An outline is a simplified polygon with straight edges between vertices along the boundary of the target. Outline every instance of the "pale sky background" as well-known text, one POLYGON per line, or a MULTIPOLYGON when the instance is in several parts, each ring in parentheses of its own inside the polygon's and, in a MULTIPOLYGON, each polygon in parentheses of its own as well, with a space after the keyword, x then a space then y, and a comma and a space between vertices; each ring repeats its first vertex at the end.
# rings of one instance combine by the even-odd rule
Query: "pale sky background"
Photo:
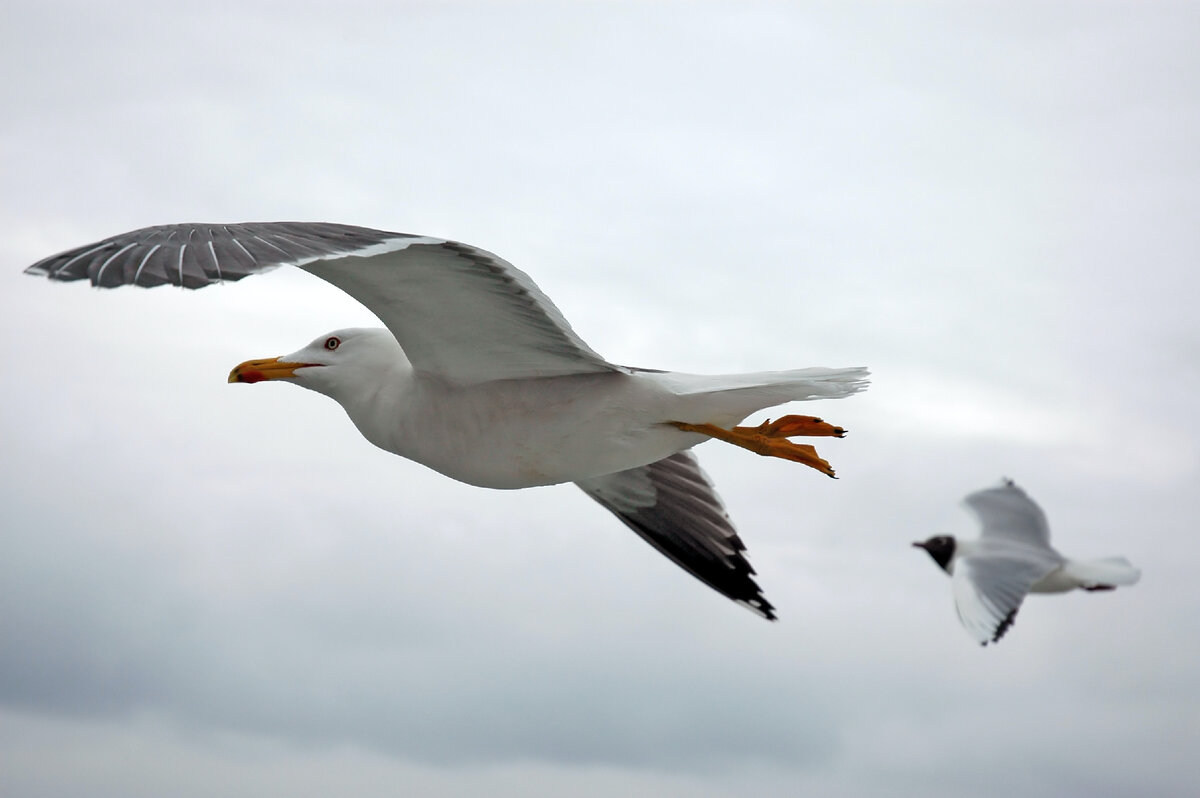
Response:
POLYGON ((1101 796, 1194 794, 1200 733, 1200 412, 1200 3, 299 3, 108 4, 6 1, 0 11, 0 332, 5 350, 0 419, 0 793, 9 798, 354 796, 1101 796), (25 277, 20 270, 44 255, 148 224, 282 220, 335 221, 459 239, 493 251, 530 273, 595 349, 620 364, 704 372, 869 365, 872 389, 849 400, 792 406, 851 428, 849 438, 819 444, 841 479, 715 443, 696 450, 735 517, 780 623, 766 623, 687 577, 571 485, 508 493, 469 488, 370 447, 329 399, 286 385, 226 385, 228 368, 246 359, 288 353, 328 330, 373 320, 332 286, 287 270, 197 292, 92 289, 25 277), (1112 593, 1030 598, 1002 644, 980 650, 956 622, 947 578, 909 542, 936 533, 975 534, 959 499, 1009 475, 1048 511, 1056 544, 1070 556, 1125 555, 1144 570, 1141 584, 1112 593))

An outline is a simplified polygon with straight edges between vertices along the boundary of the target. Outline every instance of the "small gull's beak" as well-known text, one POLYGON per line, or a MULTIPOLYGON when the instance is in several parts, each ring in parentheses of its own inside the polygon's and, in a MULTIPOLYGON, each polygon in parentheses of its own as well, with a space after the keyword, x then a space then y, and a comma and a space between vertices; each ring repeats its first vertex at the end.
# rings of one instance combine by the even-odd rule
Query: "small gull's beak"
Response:
POLYGON ((918 541, 911 544, 914 547, 919 547, 917 548, 927 549, 926 543, 923 541, 918 541))
POLYGON ((285 379, 294 377, 297 369, 320 364, 314 364, 287 362, 277 358, 266 358, 268 359, 251 360, 241 363, 230 372, 228 379, 229 384, 238 382, 251 383, 268 380, 285 379))

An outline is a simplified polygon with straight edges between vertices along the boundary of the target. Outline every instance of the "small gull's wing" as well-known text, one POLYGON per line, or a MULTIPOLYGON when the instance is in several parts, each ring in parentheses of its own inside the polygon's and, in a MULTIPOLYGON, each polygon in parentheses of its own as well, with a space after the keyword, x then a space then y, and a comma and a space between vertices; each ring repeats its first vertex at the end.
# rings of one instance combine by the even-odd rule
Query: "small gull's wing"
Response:
POLYGON ((149 287, 169 283, 187 288, 234 280, 283 265, 296 265, 344 290, 375 313, 399 341, 416 370, 464 383, 492 380, 619 370, 583 343, 550 300, 527 275, 491 253, 452 241, 336 224, 279 222, 219 225, 185 224, 145 228, 51 256, 25 270, 63 281, 87 279, 100 288, 131 284, 149 287))
POLYGON ((983 645, 997 642, 1010 628, 1023 601, 1032 586, 1058 565, 1049 562, 1018 556, 980 554, 956 558, 952 582, 952 588, 958 617, 970 635, 983 645))
POLYGON ((694 576, 723 595, 770 620, 775 620, 774 608, 764 597, 753 577, 755 572, 744 555, 745 548, 711 483, 691 453, 684 451, 645 466, 577 482, 578 486, 659 551, 694 576))
POLYGON ((1036 548, 1050 549, 1048 524, 1042 509, 1010 480, 1005 479, 999 486, 978 491, 966 497, 964 503, 977 517, 982 527, 981 535, 984 540, 1004 541, 1027 544, 1036 548))

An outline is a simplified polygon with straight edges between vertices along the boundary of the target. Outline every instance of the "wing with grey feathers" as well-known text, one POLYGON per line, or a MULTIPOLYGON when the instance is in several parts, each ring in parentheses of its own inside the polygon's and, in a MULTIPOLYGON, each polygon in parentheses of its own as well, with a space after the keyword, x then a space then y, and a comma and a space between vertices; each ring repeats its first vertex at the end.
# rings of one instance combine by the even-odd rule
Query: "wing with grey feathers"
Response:
POLYGON ((974 492, 965 498, 964 503, 977 517, 981 525, 981 537, 985 540, 1008 541, 1028 544, 1041 548, 1050 548, 1048 523, 1042 509, 1010 480, 1006 479, 999 486, 974 492))
POLYGON ((619 370, 583 343, 551 301, 526 274, 487 251, 446 240, 335 224, 279 222, 220 225, 186 224, 144 228, 55 255, 32 265, 25 271, 64 281, 89 279, 94 286, 107 287, 130 284, 150 287, 169 283, 190 289, 237 279, 283 265, 295 265, 341 288, 375 313, 396 337, 415 369, 461 383, 619 370))
POLYGON ((774 610, 753 578, 755 572, 744 555, 745 548, 711 483, 691 453, 684 450, 649 465, 575 483, 586 493, 610 511, 651 545, 685 570, 718 592, 770 620, 775 620, 774 610))
POLYGON ((1025 597, 1033 585, 1058 565, 1023 558, 987 555, 960 557, 955 561, 952 588, 957 613, 960 620, 969 633, 983 645, 997 642, 1010 628, 1025 597))

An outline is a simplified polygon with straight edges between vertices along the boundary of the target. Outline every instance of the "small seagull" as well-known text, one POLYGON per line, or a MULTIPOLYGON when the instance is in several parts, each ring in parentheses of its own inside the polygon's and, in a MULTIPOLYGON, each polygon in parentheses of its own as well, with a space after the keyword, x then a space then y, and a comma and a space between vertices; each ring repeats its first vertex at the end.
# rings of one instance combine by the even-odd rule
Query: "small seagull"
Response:
POLYGON ((979 519, 982 528, 979 540, 958 540, 952 536, 936 536, 911 545, 926 550, 935 562, 952 577, 953 594, 959 619, 970 634, 983 645, 998 642, 1012 625, 1022 602, 1028 593, 1060 593, 1079 588, 1089 591, 1110 591, 1121 585, 1132 585, 1139 580, 1141 572, 1122 556, 1083 561, 1067 559, 1049 545, 1049 526, 1041 508, 1008 478, 998 486, 967 495, 964 503, 979 519))

